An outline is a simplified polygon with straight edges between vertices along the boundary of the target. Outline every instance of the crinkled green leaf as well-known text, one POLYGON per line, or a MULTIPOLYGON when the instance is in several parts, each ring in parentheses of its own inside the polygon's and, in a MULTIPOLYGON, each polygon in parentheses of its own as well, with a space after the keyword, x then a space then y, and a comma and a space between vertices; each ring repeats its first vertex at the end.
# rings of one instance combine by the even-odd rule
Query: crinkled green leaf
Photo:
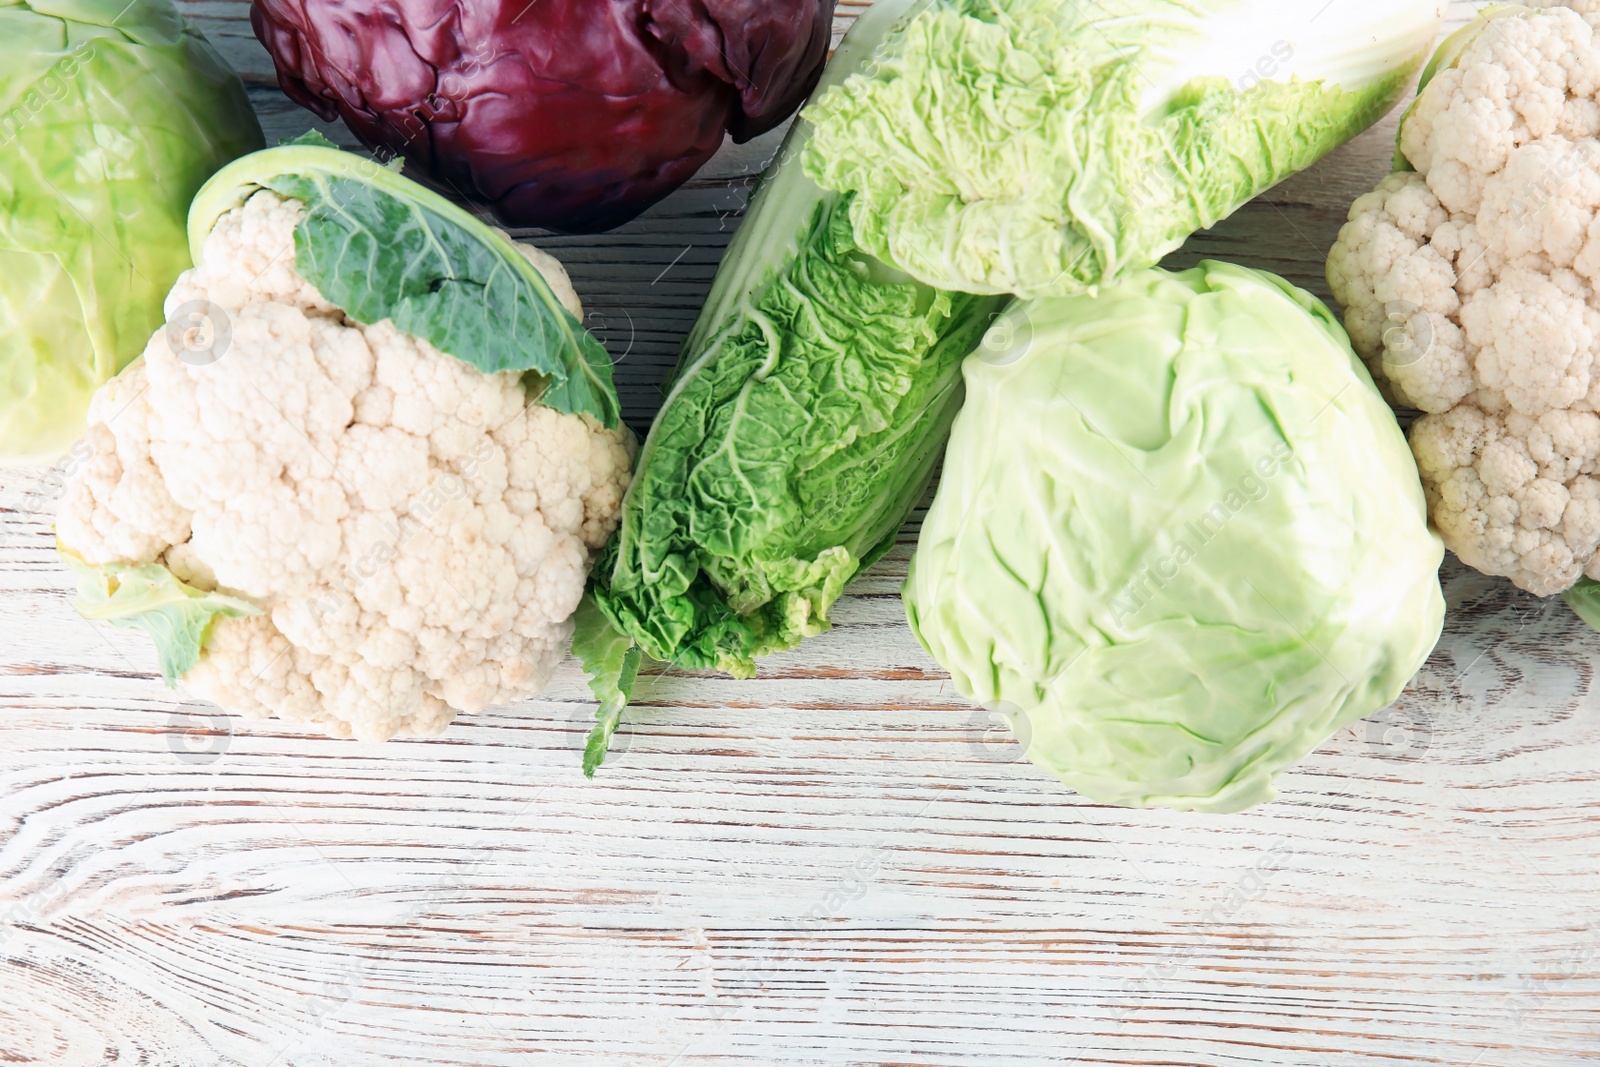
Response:
POLYGON ((655 659, 749 677, 756 658, 794 645, 829 628, 828 612, 848 582, 886 548, 925 487, 959 398, 959 363, 987 327, 998 301, 935 292, 915 283, 878 280, 850 237, 848 216, 836 197, 816 201, 802 230, 802 249, 716 332, 712 350, 694 361, 657 418, 624 507, 623 527, 597 566, 595 586, 601 609, 655 659))
POLYGON ((931 285, 957 290, 1037 296, 1080 292, 1154 264, 1188 238, 1365 129, 1393 105, 1430 49, 1439 23, 1435 0, 1357 0, 1333 5, 1308 26, 1308 12, 1283 0, 1128 0, 1115 4, 1027 0, 932 0, 884 43, 872 68, 817 96, 804 114, 817 127, 804 164, 823 187, 856 196, 850 213, 861 248, 931 285))
MULTIPOLYGON (((748 678, 758 657, 796 645, 830 627, 829 612, 847 583, 886 550, 927 484, 960 397, 960 360, 971 350, 1005 300, 939 292, 886 267, 860 251, 852 237, 848 198, 824 192, 808 179, 797 160, 809 131, 801 123, 765 181, 718 273, 710 298, 686 345, 683 366, 640 457, 619 530, 595 568, 594 595, 605 616, 653 658, 691 668, 714 668, 748 678)), ((875 38, 906 4, 875 6, 857 25, 829 68, 834 80, 865 63, 875 38)))
POLYGON ((612 379, 612 360, 604 348, 558 300, 541 274, 506 237, 448 201, 375 161, 312 142, 277 147, 251 156, 222 171, 198 194, 190 220, 190 241, 197 254, 216 219, 261 187, 304 202, 307 213, 295 232, 296 267, 329 300, 358 322, 370 324, 389 318, 401 330, 485 372, 528 371, 535 377, 541 403, 561 412, 589 414, 610 428, 620 424, 620 411, 612 379))
POLYGON ((184 224, 191 198, 211 174, 230 160, 261 146, 261 133, 241 83, 199 33, 187 26, 169 1, 34 0, 0 5, 0 461, 41 462, 54 458, 81 434, 92 390, 134 360, 163 320, 162 301, 179 273, 191 265, 184 224))
POLYGON ((590 676, 589 685, 599 704, 596 711, 596 723, 587 738, 583 760, 583 770, 586 777, 592 777, 605 758, 612 738, 630 699, 642 660, 642 650, 633 640, 613 627, 590 596, 585 596, 576 614, 572 651, 590 676))
POLYGON ((65 548, 58 550, 63 561, 76 575, 79 593, 74 605, 82 617, 144 632, 154 641, 164 680, 172 686, 197 663, 217 618, 259 615, 263 610, 247 601, 219 593, 200 590, 181 581, 167 568, 159 563, 90 565, 65 548))

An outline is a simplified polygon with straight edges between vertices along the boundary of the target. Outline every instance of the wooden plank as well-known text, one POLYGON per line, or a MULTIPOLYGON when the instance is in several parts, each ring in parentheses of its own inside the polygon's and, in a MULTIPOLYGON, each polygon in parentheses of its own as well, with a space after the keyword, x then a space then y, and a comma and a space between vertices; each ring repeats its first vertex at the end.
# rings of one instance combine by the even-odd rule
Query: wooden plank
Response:
MULTIPOLYGON (((0 1063, 63 1065, 566 1065, 1039 1064, 1574 1067, 1600 1057, 1600 720, 1595 689, 1600 643, 1565 610, 1448 564, 1449 629, 1396 708, 1334 737, 1284 780, 1280 801, 1228 818, 1122 810, 1085 802, 1035 771, 990 716, 963 703, 905 628, 897 594, 916 529, 840 603, 835 631, 766 663, 751 683, 673 672, 647 678, 612 759, 593 783, 576 770, 592 702, 570 662, 542 699, 465 718, 439 738, 369 746, 229 718, 164 690, 144 638, 79 620, 51 548, 52 483, 40 472, 0 474, 0 1063)), ((602 311, 632 422, 641 427, 776 136, 722 154, 691 185, 633 224, 597 239, 526 235, 563 256, 591 308, 602 311)), ((1350 201, 1387 169, 1393 119, 1185 247, 1176 263, 1215 255, 1266 267, 1326 295, 1320 264, 1350 201)), ((302 131, 308 118, 281 98, 239 0, 183 3, 246 80, 271 138, 302 131)))

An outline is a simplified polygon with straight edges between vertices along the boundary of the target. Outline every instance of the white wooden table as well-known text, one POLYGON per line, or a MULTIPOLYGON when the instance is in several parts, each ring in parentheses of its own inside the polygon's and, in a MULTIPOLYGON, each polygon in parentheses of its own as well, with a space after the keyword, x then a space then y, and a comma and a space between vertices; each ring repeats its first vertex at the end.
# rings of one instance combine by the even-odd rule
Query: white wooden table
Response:
MULTIPOLYGON (((1085 802, 1024 762, 1005 731, 958 698, 906 629, 897 594, 914 533, 839 604, 837 629, 742 682, 678 674, 648 678, 601 776, 585 782, 577 766, 592 704, 570 663, 543 700, 462 719, 439 739, 360 745, 222 717, 163 689, 146 639, 79 620, 50 547, 51 486, 35 473, 0 478, 0 1063, 187 1065, 883 1065, 1063 1064, 1558 1067, 1600 1059, 1600 641, 1563 608, 1447 565, 1450 622, 1438 650, 1396 707, 1333 738, 1284 780, 1281 800, 1230 818, 1119 810, 1085 802)), ((642 220, 602 238, 538 239, 564 257, 620 364, 627 414, 641 427, 774 137, 721 155, 698 180, 642 220)), ((1320 267, 1348 203, 1386 170, 1393 120, 1185 249, 1273 269, 1326 295, 1320 267)), ((193 0, 183 5, 246 78, 272 140, 309 124, 279 93, 239 0, 193 0)))

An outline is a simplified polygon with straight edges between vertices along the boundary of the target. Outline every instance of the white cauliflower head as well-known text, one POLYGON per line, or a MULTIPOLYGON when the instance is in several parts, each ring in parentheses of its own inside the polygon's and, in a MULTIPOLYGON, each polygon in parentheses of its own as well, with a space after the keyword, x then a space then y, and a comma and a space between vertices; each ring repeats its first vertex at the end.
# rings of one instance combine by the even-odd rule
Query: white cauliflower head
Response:
POLYGON ((1525 0, 1533 12, 1510 10, 1475 26, 1457 61, 1435 74, 1402 124, 1401 150, 1416 170, 1392 174, 1354 204, 1328 260, 1328 277, 1355 346, 1393 403, 1422 410, 1410 434, 1434 521, 1450 549, 1469 565, 1542 596, 1563 592, 1584 575, 1600 576, 1600 229, 1600 0, 1525 0))
MULTIPOLYGON (((166 303, 169 320, 198 311, 202 336, 174 345, 166 330, 152 338, 141 361, 102 388, 92 403, 89 431, 94 457, 68 487, 57 522, 58 538, 90 564, 161 563, 189 585, 242 598, 264 609, 260 616, 216 619, 204 655, 183 680, 189 690, 233 712, 315 725, 334 735, 371 739, 439 733, 455 715, 539 692, 565 651, 590 564, 617 523, 631 468, 632 438, 594 421, 527 402, 518 372, 486 374, 385 322, 362 327, 327 302, 295 268, 294 231, 305 211, 300 203, 262 190, 219 220, 205 244, 203 265, 180 276, 166 303)), ((569 310, 582 316, 565 274, 552 258, 530 256, 569 310)))

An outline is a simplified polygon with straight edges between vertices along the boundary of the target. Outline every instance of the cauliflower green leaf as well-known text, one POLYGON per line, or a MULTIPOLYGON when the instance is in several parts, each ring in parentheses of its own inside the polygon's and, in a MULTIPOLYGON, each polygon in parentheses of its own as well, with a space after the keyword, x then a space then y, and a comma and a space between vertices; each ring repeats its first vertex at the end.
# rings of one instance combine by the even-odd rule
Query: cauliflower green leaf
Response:
POLYGON ((66 548, 58 547, 59 556, 77 577, 78 595, 74 606, 82 617, 144 632, 155 643, 163 678, 170 688, 197 663, 217 618, 260 615, 263 610, 245 600, 188 586, 161 563, 91 565, 66 548))
POLYGON ((599 341, 561 304, 545 279, 506 237, 448 201, 376 161, 305 139, 247 157, 222 171, 200 191, 190 216, 190 243, 197 262, 216 219, 261 187, 304 202, 307 214, 295 233, 295 267, 330 301, 364 326, 391 319, 398 329, 486 372, 531 371, 540 403, 567 414, 589 414, 611 429, 620 424, 620 409, 613 382, 611 358, 599 341))

